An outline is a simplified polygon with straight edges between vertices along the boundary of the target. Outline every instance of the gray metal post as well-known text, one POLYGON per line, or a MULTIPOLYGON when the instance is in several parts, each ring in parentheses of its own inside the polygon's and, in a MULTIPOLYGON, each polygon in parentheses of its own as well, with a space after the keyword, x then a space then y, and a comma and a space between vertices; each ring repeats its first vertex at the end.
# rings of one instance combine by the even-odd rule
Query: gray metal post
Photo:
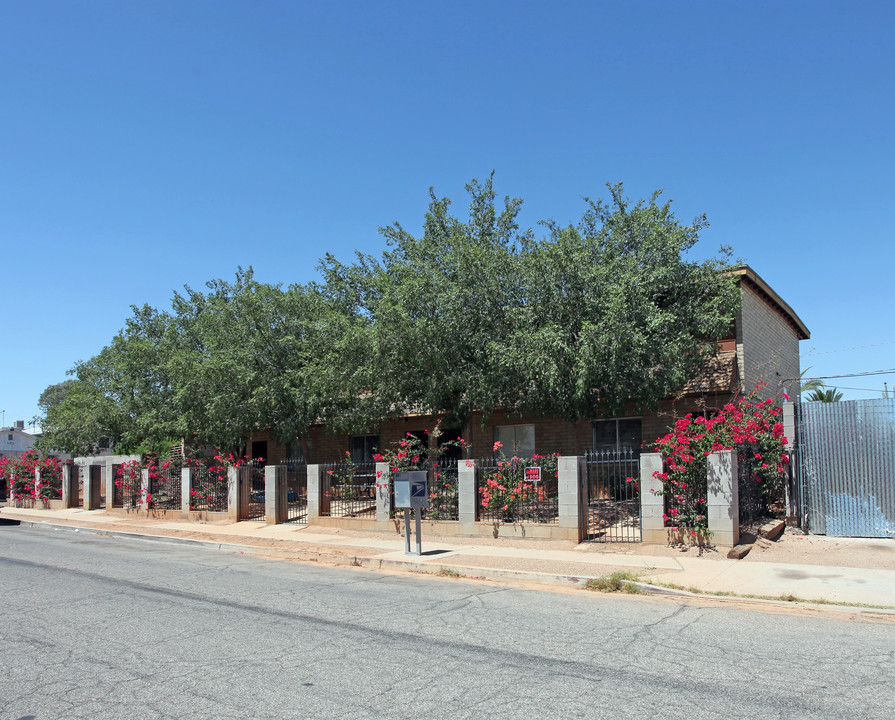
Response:
POLYGON ((726 450, 708 455, 708 476, 707 480, 708 494, 707 500, 709 529, 712 533, 713 542, 718 545, 729 546, 737 545, 739 538, 738 477, 737 455, 735 450, 726 450))
POLYGON ((405 554, 411 554, 411 545, 410 514, 410 509, 404 507, 403 511, 404 525, 405 549, 405 554))
POLYGON ((458 515, 461 533, 465 535, 471 535, 475 533, 476 511, 476 469, 474 460, 465 460, 461 459, 458 463, 458 515))
POLYGON ((192 468, 188 467, 181 468, 181 516, 186 519, 189 519, 190 507, 190 501, 191 497, 190 492, 192 488, 192 468))
POLYGON ((390 518, 391 506, 390 464, 386 463, 376 463, 376 518, 377 522, 388 522, 390 518))
POLYGON ((414 510, 415 518, 416 546, 416 555, 422 556, 421 543, 421 519, 422 511, 419 507, 414 510))
POLYGON ((311 464, 307 466, 307 517, 309 524, 312 519, 316 519, 320 517, 320 491, 321 487, 320 478, 320 464, 311 464))

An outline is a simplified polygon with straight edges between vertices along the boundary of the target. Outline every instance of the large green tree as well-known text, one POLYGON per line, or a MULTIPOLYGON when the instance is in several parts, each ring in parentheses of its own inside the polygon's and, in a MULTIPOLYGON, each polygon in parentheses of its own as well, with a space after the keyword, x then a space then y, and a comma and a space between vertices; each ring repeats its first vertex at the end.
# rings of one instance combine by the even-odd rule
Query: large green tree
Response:
POLYGON ((530 239, 530 233, 520 231, 517 220, 522 200, 505 198, 501 209, 496 206, 496 197, 490 177, 485 183, 471 182, 467 187, 470 198, 467 220, 461 220, 450 213, 451 200, 437 197, 432 190, 422 233, 418 238, 397 224, 380 229, 390 248, 378 259, 360 254, 356 263, 347 266, 328 256, 322 266, 327 287, 338 288, 356 313, 367 321, 358 340, 368 345, 366 376, 371 396, 385 401, 387 413, 396 414, 423 410, 446 412, 462 424, 473 409, 493 407, 504 402, 507 388, 493 361, 495 350, 509 333, 507 309, 522 302, 517 276, 519 251, 530 239))
POLYGON ((491 179, 466 186, 471 199, 466 221, 451 215, 449 201, 432 193, 421 236, 416 237, 398 224, 382 229, 390 248, 379 259, 360 255, 353 265, 344 265, 329 257, 325 265, 327 282, 350 290, 358 312, 369 319, 370 389, 398 414, 413 411, 447 412, 463 423, 474 409, 508 408, 574 420, 655 406, 660 399, 682 389, 716 351, 716 342, 728 333, 739 301, 734 278, 727 273, 726 256, 702 262, 688 261, 686 255, 707 223, 703 216, 682 224, 658 194, 634 204, 624 196, 622 185, 609 186, 609 202, 587 200, 587 209, 578 225, 564 226, 546 222, 547 236, 540 239, 517 223, 522 200, 506 198, 498 209, 491 179))
POLYGON ((706 361, 716 353, 716 342, 727 335, 739 304, 739 292, 726 264, 727 253, 722 249, 721 258, 698 262, 685 259, 707 223, 704 215, 685 225, 676 218, 669 202, 659 203, 659 192, 634 204, 626 198, 621 184, 609 186, 609 202, 587 199, 587 209, 578 225, 564 227, 548 222, 549 236, 529 246, 520 257, 520 282, 525 301, 509 306, 508 335, 494 359, 501 373, 512 378, 517 391, 510 399, 514 407, 573 420, 615 415, 654 408, 659 400, 679 391, 705 368, 706 361))
POLYGON ((686 258, 706 224, 704 216, 682 224, 658 194, 634 204, 624 197, 622 185, 609 186, 609 200, 589 200, 579 223, 565 226, 547 222, 543 237, 519 226, 521 199, 497 198, 491 178, 468 184, 469 206, 462 220, 451 213, 451 201, 430 191, 430 203, 419 236, 396 224, 380 229, 389 246, 379 257, 361 254, 348 264, 326 255, 320 266, 322 282, 284 287, 256 282, 251 269, 238 271, 233 281, 212 280, 202 292, 187 287, 174 295, 169 311, 135 307, 124 328, 97 356, 74 366, 75 380, 45 390, 45 429, 54 449, 85 453, 104 440, 121 450, 159 448, 179 438, 237 449, 252 431, 269 427, 285 443, 305 434, 312 423, 322 422, 333 431, 356 431, 373 427, 385 417, 413 412, 443 412, 464 424, 474 410, 500 407, 575 420, 654 406, 660 399, 682 389, 699 372, 731 325, 739 297, 725 257, 697 263, 686 258))

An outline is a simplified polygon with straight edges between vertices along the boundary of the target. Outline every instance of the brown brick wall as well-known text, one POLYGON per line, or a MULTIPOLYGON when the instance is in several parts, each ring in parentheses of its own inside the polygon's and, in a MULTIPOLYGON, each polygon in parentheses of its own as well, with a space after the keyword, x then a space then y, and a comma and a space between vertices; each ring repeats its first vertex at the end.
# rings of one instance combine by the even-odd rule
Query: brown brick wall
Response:
POLYGON ((794 399, 798 397, 798 377, 800 372, 799 341, 795 329, 786 321, 781 313, 770 305, 749 285, 741 283, 742 301, 741 309, 737 319, 737 335, 741 382, 746 392, 760 382, 768 383, 762 395, 768 397, 776 396, 785 388, 794 399))

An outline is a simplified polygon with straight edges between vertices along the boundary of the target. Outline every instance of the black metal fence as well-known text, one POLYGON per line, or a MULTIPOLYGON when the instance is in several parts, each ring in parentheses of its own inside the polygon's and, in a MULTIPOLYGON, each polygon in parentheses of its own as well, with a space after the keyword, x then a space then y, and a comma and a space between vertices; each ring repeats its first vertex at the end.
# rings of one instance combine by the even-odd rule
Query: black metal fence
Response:
POLYGON ((265 468, 259 461, 252 461, 247 464, 238 467, 237 471, 239 486, 245 500, 245 513, 242 519, 249 520, 264 521, 266 516, 265 509, 265 468))
POLYGON ((477 461, 477 512, 479 521, 513 523, 520 522, 543 523, 557 523, 559 514, 558 491, 558 481, 555 455, 528 459, 499 459, 492 457, 477 461))
POLYGON ((741 524, 748 523, 768 515, 769 511, 767 500, 761 489, 760 482, 755 468, 760 465, 761 461, 755 458, 752 453, 739 450, 738 455, 738 488, 739 520, 741 524))
POLYGON ((423 511, 423 518, 430 520, 459 520, 459 497, 458 460, 454 458, 442 458, 427 463, 429 499, 429 507, 423 511))
POLYGON ((638 542, 642 541, 640 506, 640 455, 633 450, 615 451, 593 451, 586 454, 585 465, 587 472, 587 539, 598 542, 638 542))
POLYGON ((129 462, 122 464, 111 465, 114 478, 114 498, 113 507, 119 507, 129 509, 138 508, 143 499, 142 482, 142 465, 138 462, 129 462))
POLYGON ((182 487, 181 473, 182 465, 167 461, 156 467, 150 468, 149 479, 149 494, 147 499, 152 509, 177 510, 181 509, 182 487))
POLYGON ((338 463, 324 464, 320 465, 321 483, 320 516, 325 517, 362 517, 376 519, 376 474, 375 463, 356 463, 346 461, 338 463))
POLYGON ((194 466, 192 474, 189 505, 191 510, 213 512, 226 512, 228 508, 228 486, 227 467, 214 460, 204 463, 200 463, 194 466))
POLYGON ((288 504, 287 521, 302 524, 307 524, 307 464, 302 460, 284 460, 277 467, 277 479, 285 478, 288 504))

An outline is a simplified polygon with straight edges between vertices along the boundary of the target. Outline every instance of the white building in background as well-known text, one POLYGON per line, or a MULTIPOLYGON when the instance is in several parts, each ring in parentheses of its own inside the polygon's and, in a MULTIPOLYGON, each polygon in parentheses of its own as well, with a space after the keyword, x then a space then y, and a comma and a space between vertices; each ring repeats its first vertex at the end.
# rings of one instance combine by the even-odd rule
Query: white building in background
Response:
POLYGON ((0 428, 0 456, 13 457, 20 456, 34 445, 37 439, 37 435, 26 431, 24 425, 24 421, 16 421, 14 426, 0 428))

